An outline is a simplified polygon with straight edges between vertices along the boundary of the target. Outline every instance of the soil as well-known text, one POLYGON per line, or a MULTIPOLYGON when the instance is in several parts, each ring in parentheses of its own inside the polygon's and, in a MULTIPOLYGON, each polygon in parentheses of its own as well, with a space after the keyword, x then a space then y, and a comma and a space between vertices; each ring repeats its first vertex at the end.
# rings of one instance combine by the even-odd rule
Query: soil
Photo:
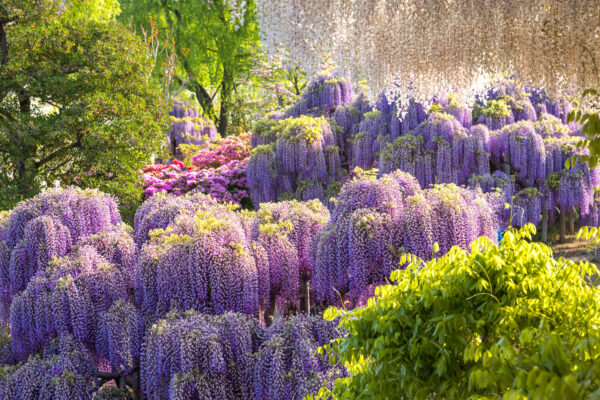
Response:
POLYGON ((575 235, 568 235, 566 241, 562 243, 557 241, 557 242, 551 244, 555 257, 564 257, 577 262, 578 261, 587 260, 600 266, 600 247, 594 253, 594 246, 589 242, 582 240, 577 240, 575 235))

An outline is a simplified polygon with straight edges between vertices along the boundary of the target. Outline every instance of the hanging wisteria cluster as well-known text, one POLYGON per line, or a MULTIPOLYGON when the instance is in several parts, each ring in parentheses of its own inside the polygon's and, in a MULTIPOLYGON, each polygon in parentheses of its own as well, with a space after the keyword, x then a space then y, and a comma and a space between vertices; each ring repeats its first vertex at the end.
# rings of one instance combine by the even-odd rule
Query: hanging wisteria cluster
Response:
POLYGON ((103 226, 85 213, 77 223, 69 224, 66 215, 72 216, 74 210, 87 211, 98 199, 113 200, 97 192, 69 188, 44 193, 3 215, 2 249, 39 238, 28 234, 30 221, 62 221, 69 238, 76 237, 64 254, 57 254, 38 267, 21 292, 15 294, 10 302, 9 339, 0 349, 3 362, 24 361, 18 366, 5 365, 0 381, 0 398, 38 399, 37 393, 52 399, 126 399, 125 384, 132 388, 136 398, 191 399, 203 395, 213 398, 283 399, 316 392, 324 384, 330 385, 343 371, 314 354, 318 347, 339 336, 334 325, 305 315, 282 320, 281 316, 310 310, 311 288, 316 240, 329 218, 329 210, 318 201, 265 203, 259 212, 238 211, 234 206, 220 204, 208 196, 198 193, 177 197, 159 194, 147 201, 137 212, 134 230, 120 223, 118 218, 108 218, 103 226), (108 380, 115 380, 116 387, 101 387, 108 380), (98 224, 104 228, 91 228, 81 221, 98 224), (177 349, 182 353, 165 353, 177 349))
MULTIPOLYGON (((106 313, 115 301, 129 299, 129 275, 132 271, 125 271, 110 263, 91 246, 82 246, 68 256, 52 261, 44 274, 39 274, 28 283, 27 289, 13 299, 10 318, 13 353, 18 359, 25 359, 31 354, 39 350, 54 337, 69 334, 93 350, 101 346, 99 313, 106 313)), ((101 349, 100 354, 110 349, 101 349)))
POLYGON ((352 303, 356 303, 363 295, 364 291, 372 291, 372 286, 385 282, 391 272, 399 266, 400 257, 405 253, 410 253, 427 260, 433 258, 437 253, 444 254, 454 245, 466 248, 479 236, 488 236, 492 241, 496 239, 498 226, 494 213, 485 199, 474 192, 454 185, 435 185, 430 189, 422 190, 417 180, 409 174, 399 171, 377 179, 367 176, 347 182, 342 189, 329 223, 321 233, 317 246, 313 281, 318 301, 332 303, 347 292, 352 303))
POLYGON ((40 355, 36 355, 30 358, 24 363, 19 365, 2 367, 3 371, 0 375, 0 400, 35 400, 42 399, 65 400, 91 400, 94 391, 98 390, 97 369, 92 355, 89 351, 70 335, 63 335, 48 345, 40 355))
MULTIPOLYGON (((554 223, 557 216, 577 212, 582 222, 591 208, 593 191, 599 181, 599 170, 579 164, 568 170, 563 167, 567 158, 582 151, 575 146, 580 139, 581 125, 567 122, 567 116, 572 108, 572 101, 564 95, 550 96, 547 91, 530 86, 523 87, 513 78, 503 78, 485 86, 476 96, 471 107, 461 103, 454 93, 440 91, 428 101, 420 102, 415 98, 403 99, 392 93, 382 92, 374 103, 370 104, 362 88, 352 103, 338 106, 328 119, 334 137, 337 154, 329 154, 331 159, 340 160, 341 172, 325 193, 310 193, 333 207, 329 199, 357 166, 362 169, 377 168, 380 176, 398 170, 413 174, 423 188, 439 183, 470 184, 473 189, 480 185, 503 227, 532 223, 546 227, 548 223, 554 223), (511 191, 501 191, 508 186, 493 184, 501 171, 512 181, 511 191)), ((264 183, 255 194, 258 202, 281 198, 276 189, 278 182, 294 181, 294 176, 282 168, 271 143, 277 143, 279 125, 289 120, 265 120, 256 126, 252 141, 254 147, 253 183, 264 183)))
POLYGON ((351 69, 354 78, 366 77, 370 88, 378 92, 400 76, 403 81, 394 81, 394 90, 405 95, 412 94, 421 99, 429 99, 443 88, 468 96, 484 76, 517 72, 519 81, 551 89, 564 89, 572 86, 580 90, 598 86, 597 62, 600 58, 600 43, 595 39, 600 33, 600 4, 594 0, 557 1, 551 0, 474 1, 468 0, 445 2, 417 0, 399 1, 395 0, 361 1, 327 0, 306 2, 269 0, 260 2, 258 6, 261 35, 269 51, 274 52, 283 47, 289 50, 293 61, 298 62, 313 76, 320 70, 323 57, 330 56, 337 65, 351 69))
POLYGON ((149 400, 201 399, 260 400, 303 398, 307 394, 316 393, 322 385, 330 386, 335 378, 345 375, 338 366, 329 366, 326 358, 320 358, 316 353, 317 348, 340 336, 335 323, 326 322, 319 318, 304 316, 293 317, 288 320, 278 320, 270 327, 264 328, 254 319, 242 314, 228 313, 216 316, 188 312, 184 313, 172 313, 165 319, 159 321, 150 328, 147 338, 142 359, 142 385, 149 400))
POLYGON ((329 74, 321 73, 308 84, 307 88, 299 101, 285 112, 287 116, 296 117, 309 114, 316 116, 331 116, 338 106, 346 105, 352 103, 353 99, 353 90, 351 82, 346 77, 335 78, 329 74))
POLYGON ((247 169, 247 182, 252 200, 256 206, 264 202, 270 202, 291 197, 303 200, 317 199, 326 200, 340 181, 342 174, 339 150, 330 125, 324 117, 301 116, 297 118, 288 118, 261 124, 255 134, 260 137, 251 141, 256 145, 252 150, 247 169))
POLYGON ((137 212, 134 234, 141 249, 135 272, 134 283, 137 302, 148 322, 164 317, 168 311, 174 308, 182 310, 194 309, 203 312, 219 314, 228 310, 271 319, 277 305, 281 313, 299 309, 301 298, 306 304, 309 299, 307 284, 312 275, 314 238, 327 221, 329 213, 325 207, 317 201, 302 203, 296 201, 268 204, 259 212, 239 212, 233 207, 216 203, 209 197, 198 193, 176 198, 162 195, 153 196, 137 212))
POLYGON ((198 106, 194 104, 187 102, 175 100, 173 104, 173 108, 170 114, 170 118, 171 126, 167 133, 167 142, 172 155, 177 156, 181 154, 180 145, 185 144, 190 144, 197 145, 208 142, 216 138, 218 134, 214 123, 210 120, 199 116, 198 106))
POLYGON ((53 189, 20 203, 10 214, 4 228, 4 239, 0 248, 0 279, 1 299, 5 307, 9 305, 12 298, 26 288, 29 281, 39 271, 44 271, 54 257, 62 257, 71 252, 73 246, 95 234, 110 230, 121 223, 116 201, 110 196, 94 190, 82 190, 74 188, 62 189, 53 189))

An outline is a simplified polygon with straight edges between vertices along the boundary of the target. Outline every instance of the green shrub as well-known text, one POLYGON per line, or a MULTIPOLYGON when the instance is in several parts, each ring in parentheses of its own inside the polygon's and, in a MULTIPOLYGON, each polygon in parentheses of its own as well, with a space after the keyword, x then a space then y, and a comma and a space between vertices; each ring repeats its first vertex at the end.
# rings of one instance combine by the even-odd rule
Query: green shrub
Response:
POLYGON ((377 299, 371 299, 366 307, 349 311, 331 308, 324 313, 327 319, 340 318, 340 326, 350 334, 320 350, 332 353, 350 369, 349 377, 338 380, 332 392, 322 388, 320 395, 325 398, 356 399, 565 399, 600 398, 600 335, 599 290, 588 280, 598 272, 595 266, 587 262, 576 263, 562 258, 553 258, 551 249, 544 244, 528 242, 536 231, 532 224, 522 230, 507 232, 500 245, 495 245, 483 237, 474 242, 470 253, 455 247, 445 256, 425 263, 413 257, 406 257, 407 269, 392 272, 391 279, 394 283, 376 288, 377 299))

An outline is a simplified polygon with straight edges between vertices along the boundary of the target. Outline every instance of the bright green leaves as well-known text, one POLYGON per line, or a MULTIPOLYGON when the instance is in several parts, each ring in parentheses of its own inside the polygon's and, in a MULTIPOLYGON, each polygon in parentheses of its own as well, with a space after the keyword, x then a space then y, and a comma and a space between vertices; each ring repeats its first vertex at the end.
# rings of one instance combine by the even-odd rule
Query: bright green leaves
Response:
POLYGON ((67 7, 61 18, 73 22, 83 18, 97 22, 109 22, 114 21, 121 11, 119 3, 117 0, 70 0, 71 5, 67 7))
POLYGON ((581 99, 581 103, 587 102, 591 106, 589 111, 584 112, 580 109, 576 109, 570 112, 567 118, 567 123, 575 122, 583 125, 581 130, 583 137, 576 145, 576 149, 588 149, 590 153, 582 152, 578 152, 574 155, 566 160, 565 165, 567 169, 575 166, 577 160, 588 163, 591 168, 596 168, 600 159, 600 115, 597 110, 600 106, 600 98, 598 92, 593 89, 586 89, 583 93, 581 99))
POLYGON ((600 384, 600 292, 585 280, 597 273, 596 267, 588 263, 576 263, 563 259, 553 259, 551 250, 543 244, 528 242, 535 233, 534 227, 526 226, 523 230, 506 232, 499 246, 481 238, 473 243, 471 252, 455 248, 443 257, 426 262, 412 256, 404 256, 401 261, 408 268, 392 272, 391 280, 396 283, 376 288, 376 297, 366 307, 347 311, 331 308, 324 313, 328 320, 339 318, 340 324, 350 335, 326 347, 352 372, 349 377, 337 380, 332 396, 341 399, 353 399, 360 394, 365 398, 380 399, 404 398, 411 399, 578 399, 591 395, 600 384))

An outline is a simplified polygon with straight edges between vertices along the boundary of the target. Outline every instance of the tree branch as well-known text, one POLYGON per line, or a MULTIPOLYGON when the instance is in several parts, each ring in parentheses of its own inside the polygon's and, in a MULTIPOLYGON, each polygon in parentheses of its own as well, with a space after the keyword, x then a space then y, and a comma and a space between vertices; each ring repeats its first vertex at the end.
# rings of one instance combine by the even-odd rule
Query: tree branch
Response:
POLYGON ((77 141, 65 147, 59 149, 55 151, 43 159, 38 161, 33 164, 36 169, 52 160, 57 157, 62 153, 65 151, 70 150, 76 148, 80 146, 80 142, 78 139, 77 141))

